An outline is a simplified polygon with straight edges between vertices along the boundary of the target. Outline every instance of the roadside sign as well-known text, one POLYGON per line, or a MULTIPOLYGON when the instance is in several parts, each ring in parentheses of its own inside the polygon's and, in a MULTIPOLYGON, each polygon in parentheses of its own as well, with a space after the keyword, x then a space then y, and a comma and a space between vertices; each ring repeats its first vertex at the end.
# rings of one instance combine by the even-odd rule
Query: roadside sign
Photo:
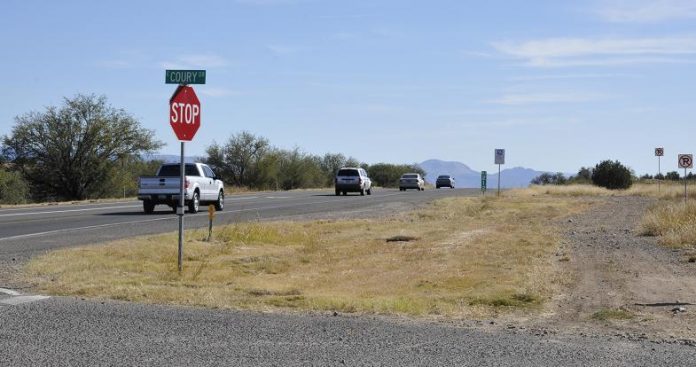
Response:
POLYGON ((182 85, 193 84, 206 84, 206 70, 166 70, 165 79, 165 84, 178 84, 182 85))
POLYGON ((658 157, 664 156, 664 148, 655 148, 655 156, 659 156, 658 157))
POLYGON ((505 149, 495 149, 495 164, 502 165, 500 164, 505 164, 505 149))
POLYGON ((481 174, 481 189, 482 191, 486 191, 487 185, 487 173, 486 171, 482 171, 481 174))
POLYGON ((170 100, 170 124, 174 131, 177 137, 181 141, 191 141, 195 135, 200 126, 201 116, 201 109, 200 102, 195 92, 192 87, 180 85, 170 100))
POLYGON ((678 162, 679 168, 689 169, 693 168, 693 155, 691 154, 679 154, 678 157, 678 162))

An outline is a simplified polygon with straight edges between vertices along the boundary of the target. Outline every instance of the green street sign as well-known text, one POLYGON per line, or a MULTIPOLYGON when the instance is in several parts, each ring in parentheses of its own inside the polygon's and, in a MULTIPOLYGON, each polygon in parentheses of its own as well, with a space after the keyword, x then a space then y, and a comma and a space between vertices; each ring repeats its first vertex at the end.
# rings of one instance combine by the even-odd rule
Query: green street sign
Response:
POLYGON ((487 186, 487 173, 486 171, 482 171, 481 174, 481 190, 484 191, 486 190, 487 186))
POLYGON ((191 84, 206 84, 206 70, 166 70, 165 83, 168 84, 178 84, 182 85, 191 84))

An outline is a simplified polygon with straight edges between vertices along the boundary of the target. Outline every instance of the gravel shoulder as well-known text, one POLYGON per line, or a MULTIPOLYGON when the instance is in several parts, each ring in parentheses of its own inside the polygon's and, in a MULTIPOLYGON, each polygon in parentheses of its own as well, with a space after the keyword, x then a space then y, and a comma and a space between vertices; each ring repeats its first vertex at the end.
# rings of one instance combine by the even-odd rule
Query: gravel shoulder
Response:
POLYGON ((603 198, 602 202, 588 211, 565 220, 562 224, 565 240, 558 254, 559 268, 570 275, 569 284, 549 305, 545 316, 533 323, 578 334, 589 333, 619 333, 627 337, 673 339, 696 339, 696 265, 687 261, 687 250, 666 248, 657 244, 657 238, 639 235, 638 227, 641 218, 649 206, 655 203, 654 199, 631 196, 603 198), (623 320, 618 319, 596 320, 592 315, 603 310, 619 310, 633 318, 623 320), (676 307, 682 307, 687 312, 672 312, 676 307))

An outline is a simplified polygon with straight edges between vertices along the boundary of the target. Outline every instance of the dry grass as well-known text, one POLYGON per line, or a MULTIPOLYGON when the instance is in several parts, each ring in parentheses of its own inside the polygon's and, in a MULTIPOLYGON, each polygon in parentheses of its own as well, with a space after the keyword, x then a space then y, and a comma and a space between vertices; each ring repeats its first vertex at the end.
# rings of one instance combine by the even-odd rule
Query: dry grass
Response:
POLYGON ((204 242, 206 231, 188 231, 185 245, 184 270, 180 276, 176 269, 176 236, 172 234, 137 238, 96 246, 59 250, 32 260, 26 269, 27 278, 43 292, 151 303, 194 305, 206 307, 263 310, 286 309, 398 314, 458 317, 487 315, 514 309, 536 310, 560 285, 559 262, 552 260, 560 240, 553 227, 553 221, 568 214, 586 209, 588 201, 569 198, 531 197, 522 195, 502 199, 488 198, 460 198, 444 199, 416 212, 399 214, 378 220, 354 220, 299 222, 245 223, 215 228, 213 243, 204 242), (386 242, 395 238, 410 240, 386 242))
POLYGON ((522 196, 547 196, 570 197, 601 196, 610 196, 622 194, 622 191, 613 191, 595 186, 591 185, 584 185, 578 184, 576 185, 534 185, 524 189, 517 189, 508 191, 503 195, 522 196))
POLYGON ((592 319, 600 321, 617 320, 629 320, 633 318, 634 314, 628 310, 622 309, 603 309, 594 313, 591 317, 592 319))
MULTIPOLYGON (((534 185, 526 189, 511 190, 507 192, 515 196, 541 196, 545 195, 565 197, 584 197, 633 196, 650 197, 662 199, 683 199, 684 195, 684 187, 683 183, 675 182, 664 182, 658 187, 657 183, 639 183, 632 185, 628 190, 611 190, 587 184, 561 185, 546 185, 542 186, 534 185)), ((687 186, 687 193, 690 198, 696 198, 696 185, 687 186)))
POLYGON ((660 244, 671 247, 692 247, 696 245, 696 202, 690 201, 687 203, 675 201, 663 201, 652 207, 644 216, 641 223, 641 234, 651 236, 660 236, 659 241, 660 244))

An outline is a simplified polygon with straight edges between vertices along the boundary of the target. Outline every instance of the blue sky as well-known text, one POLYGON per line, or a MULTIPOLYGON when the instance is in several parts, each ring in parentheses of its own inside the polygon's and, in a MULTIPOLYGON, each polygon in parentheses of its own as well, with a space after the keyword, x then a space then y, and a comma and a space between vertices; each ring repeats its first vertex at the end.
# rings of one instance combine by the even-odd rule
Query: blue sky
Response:
POLYGON ((161 152, 177 154, 179 145, 168 123, 168 100, 175 86, 163 84, 165 68, 207 69, 207 85, 195 87, 202 104, 202 126, 186 153, 202 154, 213 141, 223 142, 232 134, 244 129, 265 137, 281 148, 299 147, 309 153, 341 152, 367 162, 411 163, 433 158, 461 161, 478 170, 493 170, 493 148, 507 149, 507 167, 522 166, 543 170, 571 172, 604 159, 619 159, 640 173, 657 171, 653 148, 664 145, 663 171, 676 169, 676 153, 696 153, 696 0, 480 1, 395 1, 263 0, 211 1, 4 1, 0 25, 1 69, 4 75, 0 101, 0 136, 11 132, 15 116, 61 103, 63 97, 83 93, 105 94, 114 106, 128 110, 168 145, 161 152))

